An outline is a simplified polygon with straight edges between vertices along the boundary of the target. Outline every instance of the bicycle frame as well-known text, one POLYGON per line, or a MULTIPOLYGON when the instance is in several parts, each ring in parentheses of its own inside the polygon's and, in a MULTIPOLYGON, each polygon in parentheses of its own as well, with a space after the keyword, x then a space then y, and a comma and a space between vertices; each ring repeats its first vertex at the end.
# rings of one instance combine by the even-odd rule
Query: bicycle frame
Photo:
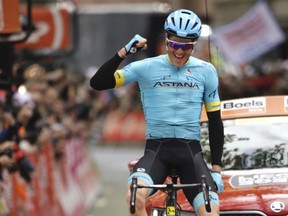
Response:
POLYGON ((173 175, 175 176, 171 176, 173 181, 165 184, 145 185, 141 185, 137 184, 137 177, 132 177, 132 182, 130 188, 131 193, 130 204, 130 213, 133 214, 135 213, 136 199, 136 193, 138 188, 144 188, 157 189, 162 190, 167 192, 166 202, 165 206, 165 210, 166 216, 177 216, 177 191, 184 188, 191 187, 201 187, 203 193, 203 197, 205 206, 207 212, 211 212, 211 209, 209 195, 209 187, 207 184, 206 176, 201 176, 201 183, 189 184, 177 184, 177 176, 173 175))

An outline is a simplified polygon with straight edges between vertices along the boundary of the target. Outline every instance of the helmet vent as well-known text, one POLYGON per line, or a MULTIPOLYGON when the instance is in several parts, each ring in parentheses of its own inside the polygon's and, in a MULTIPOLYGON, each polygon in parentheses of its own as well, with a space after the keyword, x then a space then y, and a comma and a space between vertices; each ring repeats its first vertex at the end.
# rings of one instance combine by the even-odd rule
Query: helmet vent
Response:
POLYGON ((172 20, 174 27, 175 25, 175 21, 173 16, 171 19, 171 22, 172 20))
MULTIPOLYGON (((186 24, 185 28, 186 30, 189 24, 190 20, 188 20, 186 24)), ((194 29, 195 24, 193 27, 194 29)))
POLYGON ((198 24, 196 21, 195 23, 192 28, 192 29, 196 27, 198 24))
POLYGON ((191 13, 186 11, 182 11, 183 14, 186 14, 191 15, 191 13))
POLYGON ((179 22, 180 26, 180 30, 182 27, 182 18, 180 18, 180 24, 179 22))

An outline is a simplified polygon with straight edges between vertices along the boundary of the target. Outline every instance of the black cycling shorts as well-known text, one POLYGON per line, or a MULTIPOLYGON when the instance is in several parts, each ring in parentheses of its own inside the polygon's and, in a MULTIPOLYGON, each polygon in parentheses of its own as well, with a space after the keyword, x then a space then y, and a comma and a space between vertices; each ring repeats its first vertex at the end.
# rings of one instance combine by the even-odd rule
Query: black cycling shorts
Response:
MULTIPOLYGON (((203 158, 202 150, 199 141, 173 138, 166 138, 164 139, 149 139, 146 143, 144 156, 140 159, 133 169, 133 173, 138 172, 143 172, 148 174, 152 179, 154 184, 163 184, 167 176, 168 176, 172 169, 177 170, 181 184, 201 183, 201 176, 204 175, 207 177, 207 181, 210 186, 212 191, 216 192, 215 184, 214 183, 209 170, 203 158)), ((193 187, 195 188, 186 188, 183 190, 187 199, 192 206, 193 201, 196 196, 201 190, 201 188, 193 187)))

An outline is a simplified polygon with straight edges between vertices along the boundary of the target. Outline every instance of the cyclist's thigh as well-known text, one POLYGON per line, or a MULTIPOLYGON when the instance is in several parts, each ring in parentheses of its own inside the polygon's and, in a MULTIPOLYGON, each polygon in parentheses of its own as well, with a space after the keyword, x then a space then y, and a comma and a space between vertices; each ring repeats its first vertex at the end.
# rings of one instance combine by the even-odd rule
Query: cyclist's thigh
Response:
POLYGON ((148 174, 151 178, 154 184, 162 184, 165 180, 167 176, 167 172, 168 168, 166 163, 158 157, 158 154, 161 153, 161 147, 163 143, 163 142, 162 138, 161 140, 147 140, 147 142, 145 148, 145 152, 142 158, 138 161, 133 170, 133 174, 131 175, 135 175, 143 173, 148 174))
MULTIPOLYGON (((215 185, 212 178, 209 170, 203 158, 201 147, 198 141, 192 141, 187 143, 187 149, 185 157, 185 161, 182 161, 181 167, 180 174, 181 183, 187 184, 192 183, 197 183, 201 182, 201 175, 205 175, 207 179, 207 183, 210 185, 212 190, 216 191, 215 185)), ((195 187, 193 188, 187 188, 183 190, 187 199, 188 199, 191 204, 192 204, 194 199, 196 196, 201 190, 201 188, 195 187)))
POLYGON ((217 192, 215 185, 215 184, 211 175, 211 173, 208 167, 207 166, 206 162, 204 160, 202 152, 200 152, 194 157, 195 171, 197 178, 197 179, 200 183, 201 176, 204 175, 206 176, 207 182, 209 186, 210 186, 212 191, 217 192))

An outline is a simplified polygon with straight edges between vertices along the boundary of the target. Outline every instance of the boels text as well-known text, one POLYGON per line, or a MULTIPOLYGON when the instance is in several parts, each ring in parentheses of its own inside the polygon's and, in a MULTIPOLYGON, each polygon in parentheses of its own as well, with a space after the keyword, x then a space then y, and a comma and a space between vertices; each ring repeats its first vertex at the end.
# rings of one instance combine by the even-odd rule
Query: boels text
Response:
POLYGON ((224 109, 243 108, 261 107, 265 106, 264 105, 263 101, 252 100, 250 101, 236 102, 232 102, 234 101, 224 103, 223 106, 224 109))

